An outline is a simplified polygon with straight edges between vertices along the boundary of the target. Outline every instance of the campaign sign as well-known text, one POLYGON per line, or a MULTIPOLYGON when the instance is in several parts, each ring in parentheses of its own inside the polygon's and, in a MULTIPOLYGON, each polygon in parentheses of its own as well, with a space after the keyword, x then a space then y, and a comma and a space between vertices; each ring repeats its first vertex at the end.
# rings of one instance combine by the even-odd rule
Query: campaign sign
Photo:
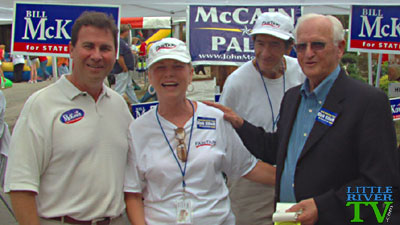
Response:
POLYGON ((382 6, 364 6, 358 5, 356 6, 352 6, 350 21, 349 50, 350 51, 372 52, 377 53, 400 54, 400 18, 399 20, 400 5, 382 6))
POLYGON ((157 106, 158 102, 159 101, 155 101, 155 102, 142 103, 136 104, 132 104, 132 114, 135 119, 137 118, 146 112, 153 108, 157 106))
POLYGON ((38 55, 69 56, 69 47, 68 45, 71 39, 71 29, 74 22, 84 11, 94 11, 103 12, 109 15, 112 15, 115 20, 118 27, 120 19, 119 6, 104 5, 100 6, 82 5, 72 5, 43 3, 28 3, 16 2, 14 8, 14 19, 12 37, 12 44, 11 51, 14 53, 19 53, 29 55, 38 55))
POLYGON ((393 120, 399 120, 400 118, 400 98, 391 98, 390 101, 391 109, 393 117, 393 120))
POLYGON ((188 27, 187 38, 191 56, 194 65, 200 64, 207 65, 240 65, 254 58, 254 53, 252 39, 249 34, 259 16, 265 12, 272 12, 277 11, 285 13, 291 17, 294 24, 301 15, 301 6, 218 6, 190 5, 188 12, 188 27))
POLYGON ((389 97, 400 97, 400 83, 398 83, 390 82, 388 86, 388 93, 389 97))

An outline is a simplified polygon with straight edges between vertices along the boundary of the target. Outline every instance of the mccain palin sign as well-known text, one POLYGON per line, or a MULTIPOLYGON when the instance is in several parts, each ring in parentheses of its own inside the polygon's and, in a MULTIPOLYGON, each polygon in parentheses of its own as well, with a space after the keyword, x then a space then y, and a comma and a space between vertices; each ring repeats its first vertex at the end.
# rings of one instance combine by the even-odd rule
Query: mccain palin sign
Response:
POLYGON ((44 4, 40 3, 28 3, 16 2, 14 8, 14 19, 12 36, 12 47, 11 51, 18 54, 35 55, 69 56, 69 44, 71 37, 71 30, 75 20, 85 11, 94 11, 103 12, 109 15, 112 15, 118 27, 119 27, 120 15, 120 6, 102 5, 93 6, 89 5, 77 5, 55 4, 48 3, 44 4))
POLYGON ((358 6, 352 6, 350 21, 349 50, 352 51, 373 52, 377 53, 400 54, 400 18, 399 20, 400 5, 394 6, 358 6))
POLYGON ((249 34, 255 23, 259 15, 265 12, 276 12, 274 11, 284 12, 292 18, 294 24, 301 15, 301 6, 239 6, 218 6, 190 5, 188 11, 189 31, 187 36, 188 44, 193 63, 194 65, 198 64, 211 65, 239 65, 254 58, 254 53, 252 40, 249 34))

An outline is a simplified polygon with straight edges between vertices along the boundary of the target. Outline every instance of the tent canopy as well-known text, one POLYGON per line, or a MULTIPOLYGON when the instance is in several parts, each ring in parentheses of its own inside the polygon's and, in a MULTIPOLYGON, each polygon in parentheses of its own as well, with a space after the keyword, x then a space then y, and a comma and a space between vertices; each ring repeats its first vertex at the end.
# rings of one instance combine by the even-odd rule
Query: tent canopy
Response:
POLYGON ((171 17, 125 17, 121 18, 121 24, 130 24, 132 28, 137 29, 154 29, 167 28, 171 28, 171 17))
MULTIPOLYGON (((272 5, 276 6, 291 5, 300 5, 304 6, 304 13, 313 12, 325 14, 349 14, 350 5, 399 5, 399 0, 383 0, 379 1, 373 0, 327 0, 323 1, 319 0, 288 0, 284 2, 280 0, 207 0, 202 0, 200 4, 198 0, 174 0, 174 2, 162 0, 114 0, 111 2, 107 0, 67 0, 68 4, 93 4, 97 5, 102 4, 106 4, 121 5, 121 17, 143 17, 156 16, 160 17, 165 16, 169 16, 173 18, 179 18, 186 17, 186 7, 191 4, 195 5, 241 5, 245 6, 252 5, 272 5)), ((8 24, 12 23, 14 0, 0 0, 0 24, 8 24)), ((62 0, 23 0, 23 2, 62 3, 62 0)))

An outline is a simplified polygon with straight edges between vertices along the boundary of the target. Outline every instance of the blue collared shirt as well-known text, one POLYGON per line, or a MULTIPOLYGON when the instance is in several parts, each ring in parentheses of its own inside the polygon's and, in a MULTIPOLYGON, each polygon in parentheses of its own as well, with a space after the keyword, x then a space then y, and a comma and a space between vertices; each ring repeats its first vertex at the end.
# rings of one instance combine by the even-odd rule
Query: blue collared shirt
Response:
POLYGON ((280 202, 296 202, 294 191, 294 177, 298 159, 316 119, 318 111, 321 109, 330 90, 340 71, 340 67, 339 66, 310 93, 310 89, 308 77, 300 89, 301 97, 301 102, 298 109, 297 114, 289 141, 286 160, 285 161, 284 168, 281 179, 280 190, 280 202))

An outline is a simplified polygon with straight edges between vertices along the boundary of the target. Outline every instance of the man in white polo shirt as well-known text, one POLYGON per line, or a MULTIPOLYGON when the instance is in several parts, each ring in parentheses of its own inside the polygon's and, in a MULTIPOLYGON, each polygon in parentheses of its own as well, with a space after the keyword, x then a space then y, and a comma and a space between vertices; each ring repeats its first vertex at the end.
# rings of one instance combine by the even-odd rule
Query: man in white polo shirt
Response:
POLYGON ((104 85, 103 81, 115 64, 118 33, 114 20, 105 14, 97 12, 85 12, 75 22, 72 28, 70 55, 74 63, 71 75, 65 75, 55 83, 33 94, 27 101, 16 124, 11 142, 9 161, 6 174, 5 191, 10 193, 12 205, 20 225, 82 224, 113 225, 127 224, 123 215, 125 208, 123 193, 123 179, 129 149, 128 140, 128 127, 132 119, 125 102, 120 95, 104 85))
MULTIPOLYGON (((289 16, 276 12, 268 12, 260 15, 256 22, 250 35, 253 37, 255 55, 255 59, 249 61, 241 66, 228 77, 225 83, 221 97, 221 104, 231 108, 242 117, 257 126, 263 127, 267 131, 275 131, 277 122, 279 118, 279 110, 281 101, 285 91, 292 87, 296 86, 304 81, 305 77, 296 59, 283 55, 291 51, 294 37, 292 36, 293 24, 292 20, 289 16)), ((245 179, 239 179, 237 180, 228 180, 232 204, 232 208, 235 214, 237 225, 265 225, 272 224, 272 215, 274 207, 274 187, 256 183, 245 179)), ((268 162, 273 164, 276 162, 268 162)))

